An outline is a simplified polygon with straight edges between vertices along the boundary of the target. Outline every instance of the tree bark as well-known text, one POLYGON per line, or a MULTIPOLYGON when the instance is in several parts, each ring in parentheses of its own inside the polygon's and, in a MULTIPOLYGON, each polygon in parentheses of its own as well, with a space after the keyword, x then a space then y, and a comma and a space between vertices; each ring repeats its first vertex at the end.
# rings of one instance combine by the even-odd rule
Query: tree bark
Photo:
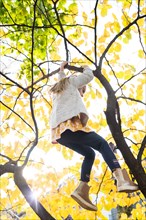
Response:
POLYGON ((14 175, 14 179, 15 183, 25 198, 27 202, 28 202, 30 206, 33 210, 40 218, 42 220, 55 220, 55 218, 48 213, 46 209, 42 206, 40 202, 37 201, 34 197, 33 193, 27 183, 22 175, 22 169, 19 167, 18 166, 15 170, 14 175))
POLYGON ((126 142, 123 136, 123 134, 120 128, 119 127, 118 123, 117 123, 113 112, 108 110, 108 106, 107 109, 105 113, 106 115, 107 122, 109 126, 110 130, 118 148, 121 152, 126 163, 133 175, 137 182, 139 186, 139 188, 145 197, 146 197, 146 175, 143 168, 139 163, 138 160, 135 159, 126 142))

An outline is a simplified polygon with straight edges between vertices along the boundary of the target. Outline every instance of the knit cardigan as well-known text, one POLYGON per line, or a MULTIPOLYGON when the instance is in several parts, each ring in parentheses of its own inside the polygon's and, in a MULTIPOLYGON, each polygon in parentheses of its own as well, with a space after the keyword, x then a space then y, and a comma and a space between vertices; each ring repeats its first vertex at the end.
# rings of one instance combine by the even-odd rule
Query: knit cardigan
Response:
MULTIPOLYGON (((50 125, 51 129, 55 128, 61 123, 75 116, 80 115, 80 119, 83 126, 85 126, 89 118, 88 113, 80 95, 78 89, 84 86, 90 82, 93 78, 94 77, 93 73, 91 69, 87 67, 83 71, 83 73, 77 76, 69 77, 68 82, 65 89, 62 92, 58 93, 53 93, 52 96, 52 101, 53 103, 52 110, 50 118, 50 125)), ((64 72, 60 72, 59 75, 59 79, 64 78, 65 76, 64 72)))

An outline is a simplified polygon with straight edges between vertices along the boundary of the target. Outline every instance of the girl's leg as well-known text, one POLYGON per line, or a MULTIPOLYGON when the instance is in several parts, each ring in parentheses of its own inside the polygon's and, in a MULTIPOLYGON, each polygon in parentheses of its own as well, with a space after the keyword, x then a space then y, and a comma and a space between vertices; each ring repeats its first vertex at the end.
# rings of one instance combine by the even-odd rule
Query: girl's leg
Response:
POLYGON ((89 180, 91 169, 94 161, 95 155, 95 151, 94 153, 93 149, 86 145, 82 144, 81 140, 84 133, 80 132, 81 131, 73 132, 69 130, 67 130, 60 136, 62 137, 58 140, 57 141, 61 144, 71 149, 84 156, 84 159, 82 164, 81 173, 81 180, 78 187, 75 190, 71 195, 71 196, 79 205, 88 210, 93 211, 97 211, 97 207, 93 204, 89 198, 89 192, 90 188, 87 183, 89 180))
POLYGON ((89 182, 90 178, 90 175, 93 163, 94 163, 95 155, 95 153, 93 149, 88 146, 82 143, 83 136, 87 133, 83 133, 79 131, 75 132, 69 131, 71 130, 66 130, 61 136, 61 138, 57 140, 58 142, 59 143, 67 147, 80 154, 84 156, 84 158, 81 169, 81 180, 84 182, 89 182))
POLYGON ((120 165, 117 160, 114 154, 106 141, 101 136, 94 132, 90 132, 88 133, 81 131, 80 131, 80 144, 81 142, 83 146, 89 146, 98 151, 101 153, 105 161, 109 167, 111 171, 113 171, 117 168, 120 168, 120 165))
POLYGON ((85 133, 84 138, 81 139, 82 144, 86 143, 87 145, 92 147, 94 149, 99 151, 102 155, 105 161, 106 162, 113 173, 114 176, 117 181, 117 190, 120 192, 133 192, 138 190, 138 186, 129 179, 128 175, 125 171, 120 168, 120 165, 117 160, 114 154, 110 148, 107 142, 100 136, 94 132, 89 132, 91 133, 85 133))

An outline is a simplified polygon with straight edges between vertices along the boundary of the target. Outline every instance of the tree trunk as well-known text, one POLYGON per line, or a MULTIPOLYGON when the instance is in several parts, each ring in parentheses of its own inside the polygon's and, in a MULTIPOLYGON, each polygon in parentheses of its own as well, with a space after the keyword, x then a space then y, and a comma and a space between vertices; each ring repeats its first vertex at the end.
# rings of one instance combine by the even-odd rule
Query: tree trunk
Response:
POLYGON ((120 121, 117 121, 116 115, 117 111, 117 107, 119 108, 117 100, 113 89, 107 80, 101 72, 101 69, 98 67, 94 72, 95 77, 98 78, 98 79, 104 87, 107 93, 108 98, 107 103, 107 108, 105 113, 106 117, 107 123, 110 129, 112 135, 118 148, 121 152, 124 159, 126 163, 133 175, 137 182, 139 186, 139 188, 145 197, 146 197, 146 176, 145 172, 143 168, 137 159, 135 159, 126 142, 122 132, 121 127, 120 121))
MULTIPOLYGON (((145 197, 146 197, 146 175, 143 168, 136 158, 135 159, 127 144, 125 140, 119 124, 117 122, 115 116, 115 110, 114 110, 107 105, 107 109, 105 113, 106 115, 107 122, 109 126, 110 130, 118 148, 120 150, 127 165, 134 176, 139 186, 139 188, 145 197)), ((110 104, 108 103, 111 107, 112 106, 110 102, 110 104)))
POLYGON ((22 193, 29 204, 30 206, 33 210, 40 218, 42 220, 55 220, 55 218, 50 215, 47 211, 34 197, 33 193, 29 187, 27 183, 22 175, 22 169, 19 167, 18 166, 15 170, 14 175, 14 179, 15 183, 19 189, 22 193))

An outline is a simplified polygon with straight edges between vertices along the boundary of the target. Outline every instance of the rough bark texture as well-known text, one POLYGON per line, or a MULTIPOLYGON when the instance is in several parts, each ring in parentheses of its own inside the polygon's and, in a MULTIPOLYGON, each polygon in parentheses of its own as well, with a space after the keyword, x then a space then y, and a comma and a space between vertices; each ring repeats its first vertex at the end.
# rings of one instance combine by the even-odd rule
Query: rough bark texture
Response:
POLYGON ((139 186, 139 188, 145 197, 146 197, 146 176, 145 172, 143 168, 139 162, 138 159, 135 158, 129 148, 126 142, 121 129, 121 125, 119 121, 117 121, 116 112, 117 114, 117 108, 119 108, 118 103, 116 97, 112 88, 108 82, 98 69, 94 73, 94 74, 100 81, 104 87, 107 93, 108 98, 107 103, 107 108, 105 112, 107 123, 110 129, 112 135, 115 141, 116 145, 121 152, 126 163, 137 182, 139 186))
POLYGON ((18 165, 11 164, 9 161, 9 163, 2 165, 0 165, 0 176, 1 176, 6 173, 14 173, 14 181, 17 186, 25 198, 28 203, 35 213, 39 216, 41 220, 55 220, 55 218, 48 213, 46 209, 42 206, 40 202, 39 202, 35 199, 33 194, 31 190, 26 181, 22 175, 22 168, 17 166, 18 165))
POLYGON ((42 220, 55 220, 55 218, 48 213, 46 209, 42 206, 40 202, 37 201, 34 197, 32 192, 27 183, 22 175, 22 171, 19 166, 15 170, 14 175, 14 179, 15 183, 25 198, 29 204, 30 206, 33 210, 40 218, 42 220))

